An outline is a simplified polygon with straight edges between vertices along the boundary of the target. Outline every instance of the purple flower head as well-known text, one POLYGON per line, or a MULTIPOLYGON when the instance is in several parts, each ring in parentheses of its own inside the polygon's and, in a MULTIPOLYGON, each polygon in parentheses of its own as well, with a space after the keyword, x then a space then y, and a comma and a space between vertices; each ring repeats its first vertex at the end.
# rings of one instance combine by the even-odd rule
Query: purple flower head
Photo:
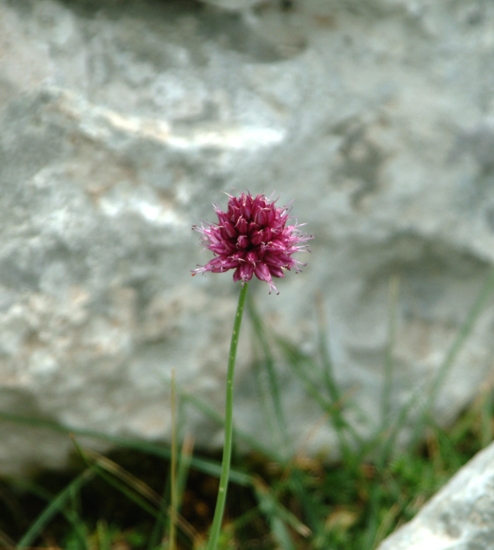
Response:
POLYGON ((192 227, 202 234, 204 245, 216 255, 204 266, 193 270, 192 275, 209 271, 220 274, 234 268, 233 280, 247 283, 254 275, 259 279, 267 282, 272 290, 278 293, 271 277, 284 277, 284 270, 301 271, 299 266, 306 265, 291 257, 295 252, 307 250, 307 241, 314 237, 300 233, 298 224, 289 225, 289 210, 285 207, 276 207, 275 202, 262 195, 253 196, 249 193, 242 193, 239 198, 230 196, 226 213, 214 204, 219 223, 192 227))

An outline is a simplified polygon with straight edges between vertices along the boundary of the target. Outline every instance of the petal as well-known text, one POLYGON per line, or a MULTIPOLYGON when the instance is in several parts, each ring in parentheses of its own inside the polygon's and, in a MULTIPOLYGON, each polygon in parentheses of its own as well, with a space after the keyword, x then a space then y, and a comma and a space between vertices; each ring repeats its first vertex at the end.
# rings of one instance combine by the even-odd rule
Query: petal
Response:
POLYGON ((237 236, 237 232, 234 227, 230 222, 226 221, 221 226, 222 230, 221 233, 224 239, 225 238, 233 238, 237 236))
POLYGON ((262 240, 264 243, 268 243, 272 238, 272 231, 270 227, 267 227, 263 230, 262 235, 262 240))
POLYGON ((248 226, 246 219, 244 217, 240 217, 237 222, 235 227, 238 232, 242 234, 244 234, 247 232, 248 226))
POLYGON ((245 281, 249 281, 252 277, 254 272, 254 267, 252 264, 248 263, 244 263, 239 266, 239 275, 241 280, 247 282, 245 281))
POLYGON ((286 246, 281 240, 273 240, 267 244, 266 248, 271 251, 285 251, 287 247, 286 246))
POLYGON ((284 272, 282 268, 274 266, 269 266, 269 270, 272 276, 279 278, 284 278, 284 272))
POLYGON ((257 223, 259 225, 263 225, 266 223, 267 219, 267 218, 266 214, 262 208, 261 208, 257 210, 254 219, 255 223, 257 223))
POLYGON ((248 237, 245 235, 240 235, 237 240, 237 247, 240 248, 244 249, 248 247, 250 243, 248 237))
POLYGON ((254 232, 258 230, 259 228, 259 227, 256 223, 252 222, 250 222, 248 228, 247 233, 250 235, 254 232))
POLYGON ((208 249, 218 255, 224 255, 226 256, 236 251, 234 244, 233 246, 229 241, 224 241, 218 243, 212 244, 208 246, 208 249))
POLYGON ((233 278, 234 282, 237 282, 241 280, 240 271, 240 267, 238 267, 235 271, 233 275, 233 278))
POLYGON ((252 217, 252 199, 251 197, 247 197, 242 206, 242 213, 246 220, 250 221, 252 217))
POLYGON ((233 260, 228 258, 224 259, 219 257, 213 259, 204 266, 205 270, 217 273, 221 273, 229 270, 238 267, 238 261, 233 260))
POLYGON ((262 242, 263 234, 261 231, 254 231, 250 236, 250 241, 252 245, 257 246, 262 242))
POLYGON ((263 263, 258 263, 255 268, 254 272, 257 278, 263 281, 270 282, 271 280, 271 274, 269 268, 263 263))
POLYGON ((246 255, 245 258, 246 262, 251 263, 249 264, 255 265, 259 259, 257 254, 253 251, 249 251, 246 255))

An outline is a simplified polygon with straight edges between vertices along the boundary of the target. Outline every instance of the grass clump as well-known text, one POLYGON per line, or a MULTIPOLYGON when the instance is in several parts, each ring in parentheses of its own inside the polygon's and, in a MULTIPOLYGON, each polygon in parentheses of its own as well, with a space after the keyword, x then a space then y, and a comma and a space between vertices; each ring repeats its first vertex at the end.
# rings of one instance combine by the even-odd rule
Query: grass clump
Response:
MULTIPOLYGON (((484 402, 478 402, 463 414, 455 425, 447 430, 432 426, 428 427, 425 441, 415 449, 378 466, 370 460, 356 461, 349 465, 344 460, 327 466, 317 459, 299 458, 286 463, 277 462, 257 452, 234 459, 233 468, 240 476, 231 486, 220 543, 223 549, 371 550, 396 527, 411 519, 428 499, 467 461, 484 446, 484 402)), ((133 448, 119 448, 105 457, 106 463, 89 466, 82 460, 70 472, 46 472, 31 481, 3 482, 0 487, 0 548, 44 547, 80 550, 141 550, 169 548, 167 512, 169 504, 169 476, 170 462, 168 458, 133 448), (162 506, 153 496, 163 496, 162 506)), ((181 490, 176 549, 203 550, 214 509, 219 478, 200 466, 189 468, 181 490)), ((204 464, 219 465, 220 455, 203 457, 204 464)), ((489 409, 491 423, 494 411, 489 409)))
MULTIPOLYGON (((276 450, 268 449, 237 430, 233 441, 247 443, 253 451, 247 455, 233 454, 231 481, 218 547, 225 550, 374 550, 389 533, 412 518, 427 500, 465 463, 492 440, 494 410, 491 385, 486 385, 475 403, 448 429, 441 428, 434 421, 432 413, 435 396, 494 287, 494 275, 490 276, 446 357, 427 407, 417 421, 409 451, 395 454, 397 437, 417 403, 413 401, 391 420, 389 413, 392 370, 391 351, 387 354, 386 377, 382 398, 382 416, 380 428, 371 437, 363 438, 347 420, 348 397, 341 394, 334 380, 331 361, 325 339, 327 333, 321 315, 318 353, 310 357, 291 342, 271 332, 264 326, 252 303, 248 303, 256 354, 254 369, 259 379, 259 392, 263 408, 270 413, 272 429, 280 436, 276 450), (322 459, 291 453, 276 367, 280 358, 291 370, 331 424, 338 438, 341 459, 328 465, 322 459)), ((77 452, 75 465, 70 472, 45 472, 35 478, 4 481, 0 483, 0 547, 8 549, 34 547, 90 550, 204 550, 213 516, 222 457, 193 453, 193 440, 178 435, 172 447, 104 435, 89 431, 71 430, 57 424, 0 413, 0 421, 27 424, 72 434, 77 452), (78 436, 98 438, 115 445, 115 450, 106 456, 78 447, 78 436)), ((181 406, 195 406, 221 425, 223 421, 205 404, 178 390, 181 406)), ((395 331, 393 309, 399 291, 396 280, 390 291, 390 350, 395 331)))

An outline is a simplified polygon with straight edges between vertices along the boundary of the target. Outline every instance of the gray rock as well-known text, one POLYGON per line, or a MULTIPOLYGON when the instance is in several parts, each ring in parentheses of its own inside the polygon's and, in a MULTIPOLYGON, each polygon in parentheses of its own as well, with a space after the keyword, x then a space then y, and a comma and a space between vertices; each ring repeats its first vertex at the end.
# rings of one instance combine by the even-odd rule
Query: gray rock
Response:
MULTIPOLYGON (((173 368, 180 386, 221 413, 229 336, 238 288, 227 274, 190 278, 190 270, 208 260, 190 226, 213 217, 211 202, 225 203, 224 191, 276 192, 282 205, 294 200, 293 212, 316 237, 305 273, 279 281, 280 296, 268 296, 266 284, 251 285, 264 319, 309 354, 316 349, 316 301, 326 306, 335 377, 345 395, 350 417, 362 434, 372 433, 389 419, 381 417, 385 364, 388 351, 390 280, 399 280, 389 413, 391 418, 416 395, 427 403, 429 390, 494 263, 494 174, 489 153, 493 146, 494 6, 479 2, 371 1, 297 2, 287 11, 274 2, 237 14, 189 2, 87 2, 48 0, 0 1, 0 410, 115 434, 163 440, 170 436, 169 382, 173 368)), ((494 309, 489 301, 445 377, 433 412, 440 423, 447 423, 471 400, 492 366, 494 309)), ((337 442, 330 427, 320 421, 322 412, 283 360, 278 373, 291 448, 334 455, 337 442)), ((266 445, 280 447, 278 430, 260 406, 256 379, 249 367, 253 356, 246 323, 237 368, 236 424, 266 445)), ((64 463, 69 443, 39 436, 33 458, 33 433, 13 424, 2 424, 0 472, 14 473, 30 465, 64 463)), ((220 447, 223 435, 216 424, 188 406, 183 428, 194 433, 198 447, 220 447)))
POLYGON ((241 11, 246 10, 255 6, 261 3, 260 0, 200 0, 206 3, 226 10, 233 11, 241 11))
POLYGON ((494 537, 494 443, 476 455, 476 456, 453 477, 449 483, 432 498, 412 521, 402 527, 390 536, 379 546, 377 550, 488 550, 492 548, 494 537))

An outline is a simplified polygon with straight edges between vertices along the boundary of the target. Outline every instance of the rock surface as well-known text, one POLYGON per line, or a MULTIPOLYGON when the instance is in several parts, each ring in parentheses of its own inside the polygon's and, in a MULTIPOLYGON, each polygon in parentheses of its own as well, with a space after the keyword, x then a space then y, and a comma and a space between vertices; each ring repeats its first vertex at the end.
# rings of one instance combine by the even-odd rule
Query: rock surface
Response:
POLYGON ((492 547, 494 539, 494 443, 477 455, 452 478, 450 482, 431 499, 414 519, 387 538, 378 548, 378 550, 488 550, 492 547))
MULTIPOLYGON (((277 282, 281 294, 268 296, 266 285, 253 285, 252 292, 266 321, 311 353, 316 344, 315 301, 325 301, 336 380, 362 414, 353 417, 364 434, 380 426, 386 357, 389 349, 389 281, 399 281, 389 410, 395 411, 432 384, 494 263, 494 4, 478 1, 374 0, 271 2, 237 13, 183 0, 167 1, 0 0, 0 410, 133 437, 165 440, 170 432, 167 389, 173 368, 179 385, 221 413, 228 340, 238 289, 227 275, 190 278, 190 270, 208 260, 190 226, 213 217, 211 202, 223 203, 223 191, 277 192, 283 205, 294 199, 294 213, 316 237, 305 273, 277 282)), ((494 309, 489 301, 445 377, 435 411, 438 422, 448 422, 473 397, 492 366, 494 309)), ((281 363, 280 380, 289 438, 295 448, 334 453, 336 439, 300 381, 281 363)), ((63 464, 70 442, 38 435, 33 456, 33 431, 1 423, 0 473, 16 473, 30 465, 63 464)), ((237 371, 236 424, 268 446, 277 441, 276 429, 269 431, 249 364, 253 352, 245 331, 237 371)), ((187 408, 185 423, 201 447, 219 447, 222 430, 202 415, 187 408)))

